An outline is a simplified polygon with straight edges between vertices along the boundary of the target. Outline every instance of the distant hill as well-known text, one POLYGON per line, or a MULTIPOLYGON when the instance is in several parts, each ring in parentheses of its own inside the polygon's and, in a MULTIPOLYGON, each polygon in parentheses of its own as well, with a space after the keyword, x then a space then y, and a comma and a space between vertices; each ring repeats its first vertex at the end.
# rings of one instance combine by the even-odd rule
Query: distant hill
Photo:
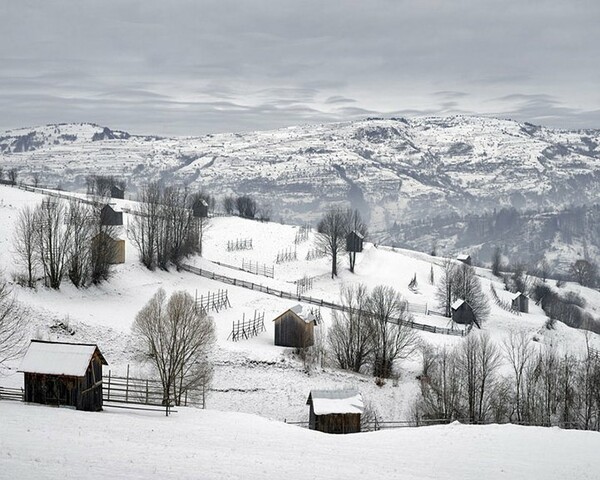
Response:
POLYGON ((368 216, 374 237, 386 237, 395 225, 450 214, 464 215, 508 207, 520 209, 553 209, 595 203, 600 187, 600 130, 565 131, 511 121, 479 117, 456 116, 447 118, 381 119, 294 127, 262 132, 208 135, 201 137, 165 138, 136 136, 91 124, 60 125, 14 130, 0 134, 0 164, 5 168, 18 167, 22 180, 39 171, 45 184, 83 190, 85 175, 103 173, 125 177, 130 195, 141 184, 151 180, 180 183, 207 190, 218 196, 244 193, 272 206, 274 218, 282 218, 289 222, 315 221, 331 203, 349 203, 368 216))

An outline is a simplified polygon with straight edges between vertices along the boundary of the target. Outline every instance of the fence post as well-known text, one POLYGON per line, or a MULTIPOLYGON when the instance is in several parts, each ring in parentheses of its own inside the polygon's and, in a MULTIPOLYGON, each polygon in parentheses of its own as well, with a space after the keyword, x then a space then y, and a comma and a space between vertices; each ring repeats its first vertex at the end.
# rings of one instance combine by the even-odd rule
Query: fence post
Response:
POLYGON ((125 401, 127 402, 128 400, 128 396, 129 378, 129 363, 127 366, 126 389, 125 401))
POLYGON ((109 370, 108 381, 108 397, 107 399, 109 402, 110 398, 111 380, 111 370, 109 370))

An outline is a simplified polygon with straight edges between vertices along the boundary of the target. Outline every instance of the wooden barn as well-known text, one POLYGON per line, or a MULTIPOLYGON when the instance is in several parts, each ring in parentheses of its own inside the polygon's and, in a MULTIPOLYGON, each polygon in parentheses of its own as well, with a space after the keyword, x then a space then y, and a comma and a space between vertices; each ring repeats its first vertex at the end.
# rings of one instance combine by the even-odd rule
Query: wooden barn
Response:
POLYGON ((359 253, 363 251, 364 236, 360 233, 356 231, 351 231, 346 237, 346 251, 349 252, 359 253))
POLYGON ((102 387, 102 365, 107 365, 106 361, 98 348, 96 344, 83 344, 32 340, 18 370, 24 373, 24 398, 26 402, 30 402, 50 405, 74 407, 78 410, 93 411, 101 411, 103 406, 102 387))
POLYGON ((208 209, 209 207, 207 202, 203 199, 198 199, 193 205, 192 209, 193 213, 193 216, 197 218, 204 218, 208 217, 208 209))
POLYGON ((361 395, 357 389, 346 389, 344 390, 311 390, 307 400, 307 404, 310 408, 309 415, 309 428, 326 433, 338 434, 357 433, 361 431, 361 416, 364 410, 364 406, 361 395))
POLYGON ((524 313, 529 313, 529 297, 524 294, 520 292, 515 292, 517 293, 511 294, 511 298, 512 308, 516 311, 524 313))
POLYGON ((113 205, 108 204, 101 208, 100 215, 101 225, 108 226, 123 226, 123 212, 117 207, 113 205))
POLYGON ((301 348, 309 347, 314 344, 314 328, 317 322, 316 317, 304 307, 298 304, 283 313, 272 321, 275 322, 274 344, 277 346, 301 348))
POLYGON ((472 265, 472 259, 470 255, 466 254, 461 254, 457 256, 457 260, 461 262, 470 266, 472 265))
POLYGON ((124 195, 125 191, 124 188, 122 188, 114 184, 111 188, 111 197, 113 198, 120 199, 124 199, 124 195))
POLYGON ((462 299, 458 299, 451 305, 452 319, 456 323, 468 325, 474 323, 479 327, 475 314, 472 308, 466 301, 462 299))
POLYGON ((112 253, 112 257, 113 257, 109 263, 114 264, 120 264, 125 263, 125 239, 114 238, 106 233, 102 232, 92 238, 92 243, 103 242, 105 247, 107 251, 112 253))

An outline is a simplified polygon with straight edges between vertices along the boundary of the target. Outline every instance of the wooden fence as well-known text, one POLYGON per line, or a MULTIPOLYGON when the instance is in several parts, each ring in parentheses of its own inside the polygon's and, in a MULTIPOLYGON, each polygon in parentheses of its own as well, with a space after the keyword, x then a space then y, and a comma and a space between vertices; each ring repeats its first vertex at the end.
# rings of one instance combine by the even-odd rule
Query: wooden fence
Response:
POLYGON ((24 390, 21 388, 16 388, 4 387, 0 386, 0 400, 5 400, 24 401, 24 390))
MULTIPOLYGON (((224 283, 257 291, 282 298, 289 299, 339 311, 353 311, 348 307, 321 299, 301 295, 296 295, 266 286, 218 274, 186 264, 181 264, 181 269, 200 276, 224 283)), ((436 334, 441 334, 457 336, 465 336, 469 334, 471 328, 461 329, 456 329, 433 326, 416 322, 409 320, 396 318, 398 319, 390 319, 390 323, 406 326, 410 328, 424 331, 436 334)), ((420 313, 424 311, 428 311, 426 305, 418 304, 407 302, 407 307, 409 312, 420 313)))
POLYGON ((232 330, 227 339, 229 340, 236 341, 243 339, 248 339, 254 336, 257 336, 265 330, 264 319, 264 313, 258 314, 255 310, 253 319, 246 320, 244 315, 242 321, 233 321, 232 330))
POLYGON ((282 250, 277 253, 276 262, 277 264, 286 263, 290 262, 297 261, 297 251, 295 247, 293 249, 292 247, 282 250))
POLYGON ((227 251, 251 250, 253 249, 253 242, 252 238, 248 238, 244 239, 228 240, 227 243, 227 251))
POLYGON ((242 261, 242 265, 241 269, 246 272, 271 278, 274 278, 274 266, 270 266, 270 267, 265 264, 259 264, 258 262, 246 261, 244 258, 242 261))
POLYGON ((496 304, 502 309, 518 316, 522 313, 518 310, 513 308, 512 303, 501 299, 498 294, 493 284, 490 284, 490 290, 493 298, 496 304))
POLYGON ((208 313, 210 311, 214 311, 218 312, 223 309, 230 308, 231 306, 228 297, 228 290, 220 290, 217 292, 208 292, 205 294, 201 294, 199 298, 197 290, 195 300, 197 308, 201 310, 205 313, 208 313))
POLYGON ((308 240, 311 228, 309 224, 304 224, 306 225, 303 225, 297 230, 295 235, 294 244, 297 245, 304 242, 308 240))

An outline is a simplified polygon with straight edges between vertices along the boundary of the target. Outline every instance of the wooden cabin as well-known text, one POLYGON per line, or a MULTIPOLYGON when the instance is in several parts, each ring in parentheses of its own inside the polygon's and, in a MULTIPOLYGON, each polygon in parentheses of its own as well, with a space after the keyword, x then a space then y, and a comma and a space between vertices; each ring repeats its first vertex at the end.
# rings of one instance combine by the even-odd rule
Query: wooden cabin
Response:
POLYGON ((193 216, 197 218, 204 218, 208 217, 208 209, 209 207, 207 202, 203 199, 199 199, 192 205, 193 216))
POLYGON ((360 233, 356 231, 351 231, 346 237, 346 251, 349 252, 359 253, 363 251, 364 236, 360 233))
POLYGON ((475 315, 471 306, 464 300, 458 298, 451 306, 452 320, 457 323, 462 324, 468 325, 474 323, 478 325, 475 315))
POLYGON ((513 310, 523 313, 529 313, 529 297, 524 294, 520 292, 517 292, 511 295, 511 302, 513 310))
POLYGON ((122 188, 116 185, 112 185, 114 186, 111 186, 111 198, 122 199, 124 199, 124 195, 125 191, 124 188, 122 188))
POLYGON ((102 232, 92 238, 92 243, 100 242, 104 242, 103 248, 113 256, 109 263, 114 264, 120 264, 125 263, 125 239, 114 238, 106 233, 102 232))
POLYGON ((28 402, 50 405, 74 407, 78 410, 93 411, 101 411, 103 406, 102 387, 102 365, 108 365, 96 344, 85 344, 32 340, 18 370, 24 373, 24 400, 28 402))
POLYGON ((470 255, 466 254, 461 254, 457 256, 457 259, 458 261, 470 266, 472 265, 472 259, 470 255))
POLYGON ((346 389, 344 390, 311 390, 307 400, 307 404, 310 408, 309 413, 309 428, 326 433, 338 434, 357 433, 361 431, 361 416, 364 410, 364 404, 361 395, 357 389, 346 389))
POLYGON ((273 320, 275 323, 274 344, 277 346, 301 348, 311 347, 314 343, 314 328, 317 322, 316 317, 302 305, 299 304, 289 309, 273 320))
POLYGON ((123 212, 117 207, 113 205, 108 204, 101 208, 100 215, 101 225, 108 226, 123 226, 123 212))

